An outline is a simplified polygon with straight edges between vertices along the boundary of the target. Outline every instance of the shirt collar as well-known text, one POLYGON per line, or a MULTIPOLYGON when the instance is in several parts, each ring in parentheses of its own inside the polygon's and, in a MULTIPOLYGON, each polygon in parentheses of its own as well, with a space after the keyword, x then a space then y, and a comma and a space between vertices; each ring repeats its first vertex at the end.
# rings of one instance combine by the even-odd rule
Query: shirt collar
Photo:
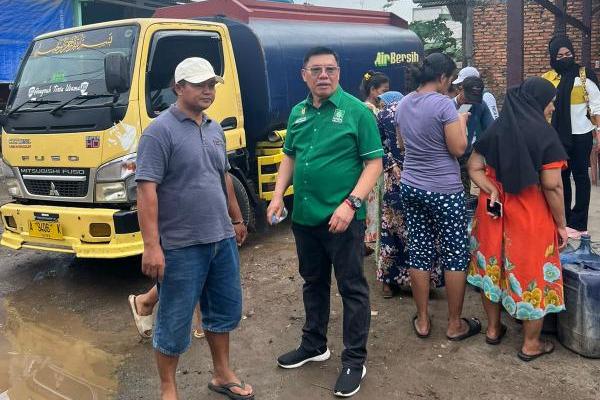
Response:
MULTIPOLYGON (((340 106, 344 91, 338 84, 338 86, 334 93, 327 99, 322 102, 322 104, 326 103, 327 102, 331 102, 337 109, 340 106)), ((313 101, 312 94, 311 95, 310 92, 305 101, 308 105, 312 106, 313 105, 313 101)))
MULTIPOLYGON (((195 121, 194 121, 183 112, 176 106, 176 102, 169 107, 169 112, 171 112, 179 122, 182 122, 186 120, 189 120, 195 123, 195 121)), ((213 121, 204 113, 202 115, 202 124, 207 124, 213 121)))

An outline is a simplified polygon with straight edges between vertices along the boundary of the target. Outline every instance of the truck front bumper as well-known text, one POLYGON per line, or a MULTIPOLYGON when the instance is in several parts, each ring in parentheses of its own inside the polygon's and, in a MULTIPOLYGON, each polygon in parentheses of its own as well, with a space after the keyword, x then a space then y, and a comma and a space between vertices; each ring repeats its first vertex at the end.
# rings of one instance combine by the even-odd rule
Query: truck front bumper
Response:
POLYGON ((83 208, 31 205, 10 203, 0 207, 0 212, 4 229, 0 244, 16 250, 23 248, 68 253, 72 253, 81 258, 119 258, 143 254, 143 242, 137 220, 137 212, 98 208, 83 208), (36 236, 31 227, 31 222, 40 220, 50 221, 59 227, 60 233, 59 237, 50 238, 36 236))

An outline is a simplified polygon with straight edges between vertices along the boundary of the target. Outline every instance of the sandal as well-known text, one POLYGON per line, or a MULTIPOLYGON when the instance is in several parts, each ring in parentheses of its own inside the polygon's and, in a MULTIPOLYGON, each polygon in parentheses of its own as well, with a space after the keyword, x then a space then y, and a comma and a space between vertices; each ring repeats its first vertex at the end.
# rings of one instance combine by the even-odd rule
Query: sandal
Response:
POLYGON ((412 326, 414 331, 418 338, 424 339, 429 337, 431 332, 431 321, 430 317, 428 317, 428 321, 429 327, 428 332, 425 334, 420 333, 417 328, 416 323, 418 316, 419 315, 415 314, 412 320, 412 326))
POLYGON ((555 348, 555 346, 551 341, 545 340, 544 343, 544 348, 542 352, 537 354, 531 355, 527 354, 522 351, 522 348, 517 354, 517 355, 522 361, 529 362, 534 360, 544 355, 549 354, 553 352, 555 348), (547 346, 550 345, 550 347, 547 346))
POLYGON ((137 329, 139 334, 143 338, 151 338, 152 336, 153 325, 154 315, 142 316, 138 314, 135 302, 136 295, 131 294, 128 298, 130 309, 137 329))
POLYGON ((460 318, 466 322, 469 328, 467 332, 463 334, 457 336, 451 337, 446 334, 447 339, 451 341, 461 341, 477 334, 481 332, 481 322, 477 318, 473 317, 469 319, 465 318, 460 318))
POLYGON ((507 326, 503 324, 501 324, 500 334, 495 338, 489 338, 486 333, 486 337, 485 342, 490 345, 499 345, 507 332, 507 326))
POLYGON ((231 399, 236 400, 254 400, 254 393, 246 395, 241 395, 233 392, 230 388, 237 387, 241 389, 245 389, 246 385, 243 381, 240 383, 230 383, 222 385, 215 385, 211 383, 208 384, 208 388, 212 391, 226 396, 231 399))
POLYGON ((382 294, 384 299, 389 299, 394 297, 394 291, 391 286, 385 283, 383 283, 382 286, 382 294))
POLYGON ((202 331, 198 329, 194 329, 193 334, 193 336, 197 339, 201 339, 205 337, 205 333, 202 331))

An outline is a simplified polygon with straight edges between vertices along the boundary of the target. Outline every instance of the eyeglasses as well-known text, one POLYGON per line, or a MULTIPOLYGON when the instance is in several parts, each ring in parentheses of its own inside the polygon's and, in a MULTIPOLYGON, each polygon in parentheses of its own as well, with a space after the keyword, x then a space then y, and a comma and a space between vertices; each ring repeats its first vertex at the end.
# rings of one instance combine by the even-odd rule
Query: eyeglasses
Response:
POLYGON ((339 70, 340 68, 337 66, 312 66, 314 67, 307 68, 303 68, 303 70, 308 71, 313 78, 316 78, 321 75, 324 70, 328 77, 330 77, 334 76, 339 70))

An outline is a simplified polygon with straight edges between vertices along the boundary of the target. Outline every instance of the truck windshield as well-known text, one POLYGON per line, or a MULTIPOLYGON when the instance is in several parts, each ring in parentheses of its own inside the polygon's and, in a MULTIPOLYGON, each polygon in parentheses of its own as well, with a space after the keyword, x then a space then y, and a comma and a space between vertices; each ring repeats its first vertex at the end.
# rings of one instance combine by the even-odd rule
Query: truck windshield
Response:
POLYGON ((18 111, 50 109, 63 102, 75 97, 92 95, 96 96, 80 106, 91 106, 107 103, 103 95, 108 94, 105 83, 104 58, 106 54, 114 52, 122 53, 129 61, 131 67, 133 48, 138 32, 138 26, 117 26, 113 27, 85 31, 38 40, 33 45, 24 63, 9 103, 9 109, 20 107, 18 111), (39 104, 41 99, 45 100, 47 105, 39 104))

